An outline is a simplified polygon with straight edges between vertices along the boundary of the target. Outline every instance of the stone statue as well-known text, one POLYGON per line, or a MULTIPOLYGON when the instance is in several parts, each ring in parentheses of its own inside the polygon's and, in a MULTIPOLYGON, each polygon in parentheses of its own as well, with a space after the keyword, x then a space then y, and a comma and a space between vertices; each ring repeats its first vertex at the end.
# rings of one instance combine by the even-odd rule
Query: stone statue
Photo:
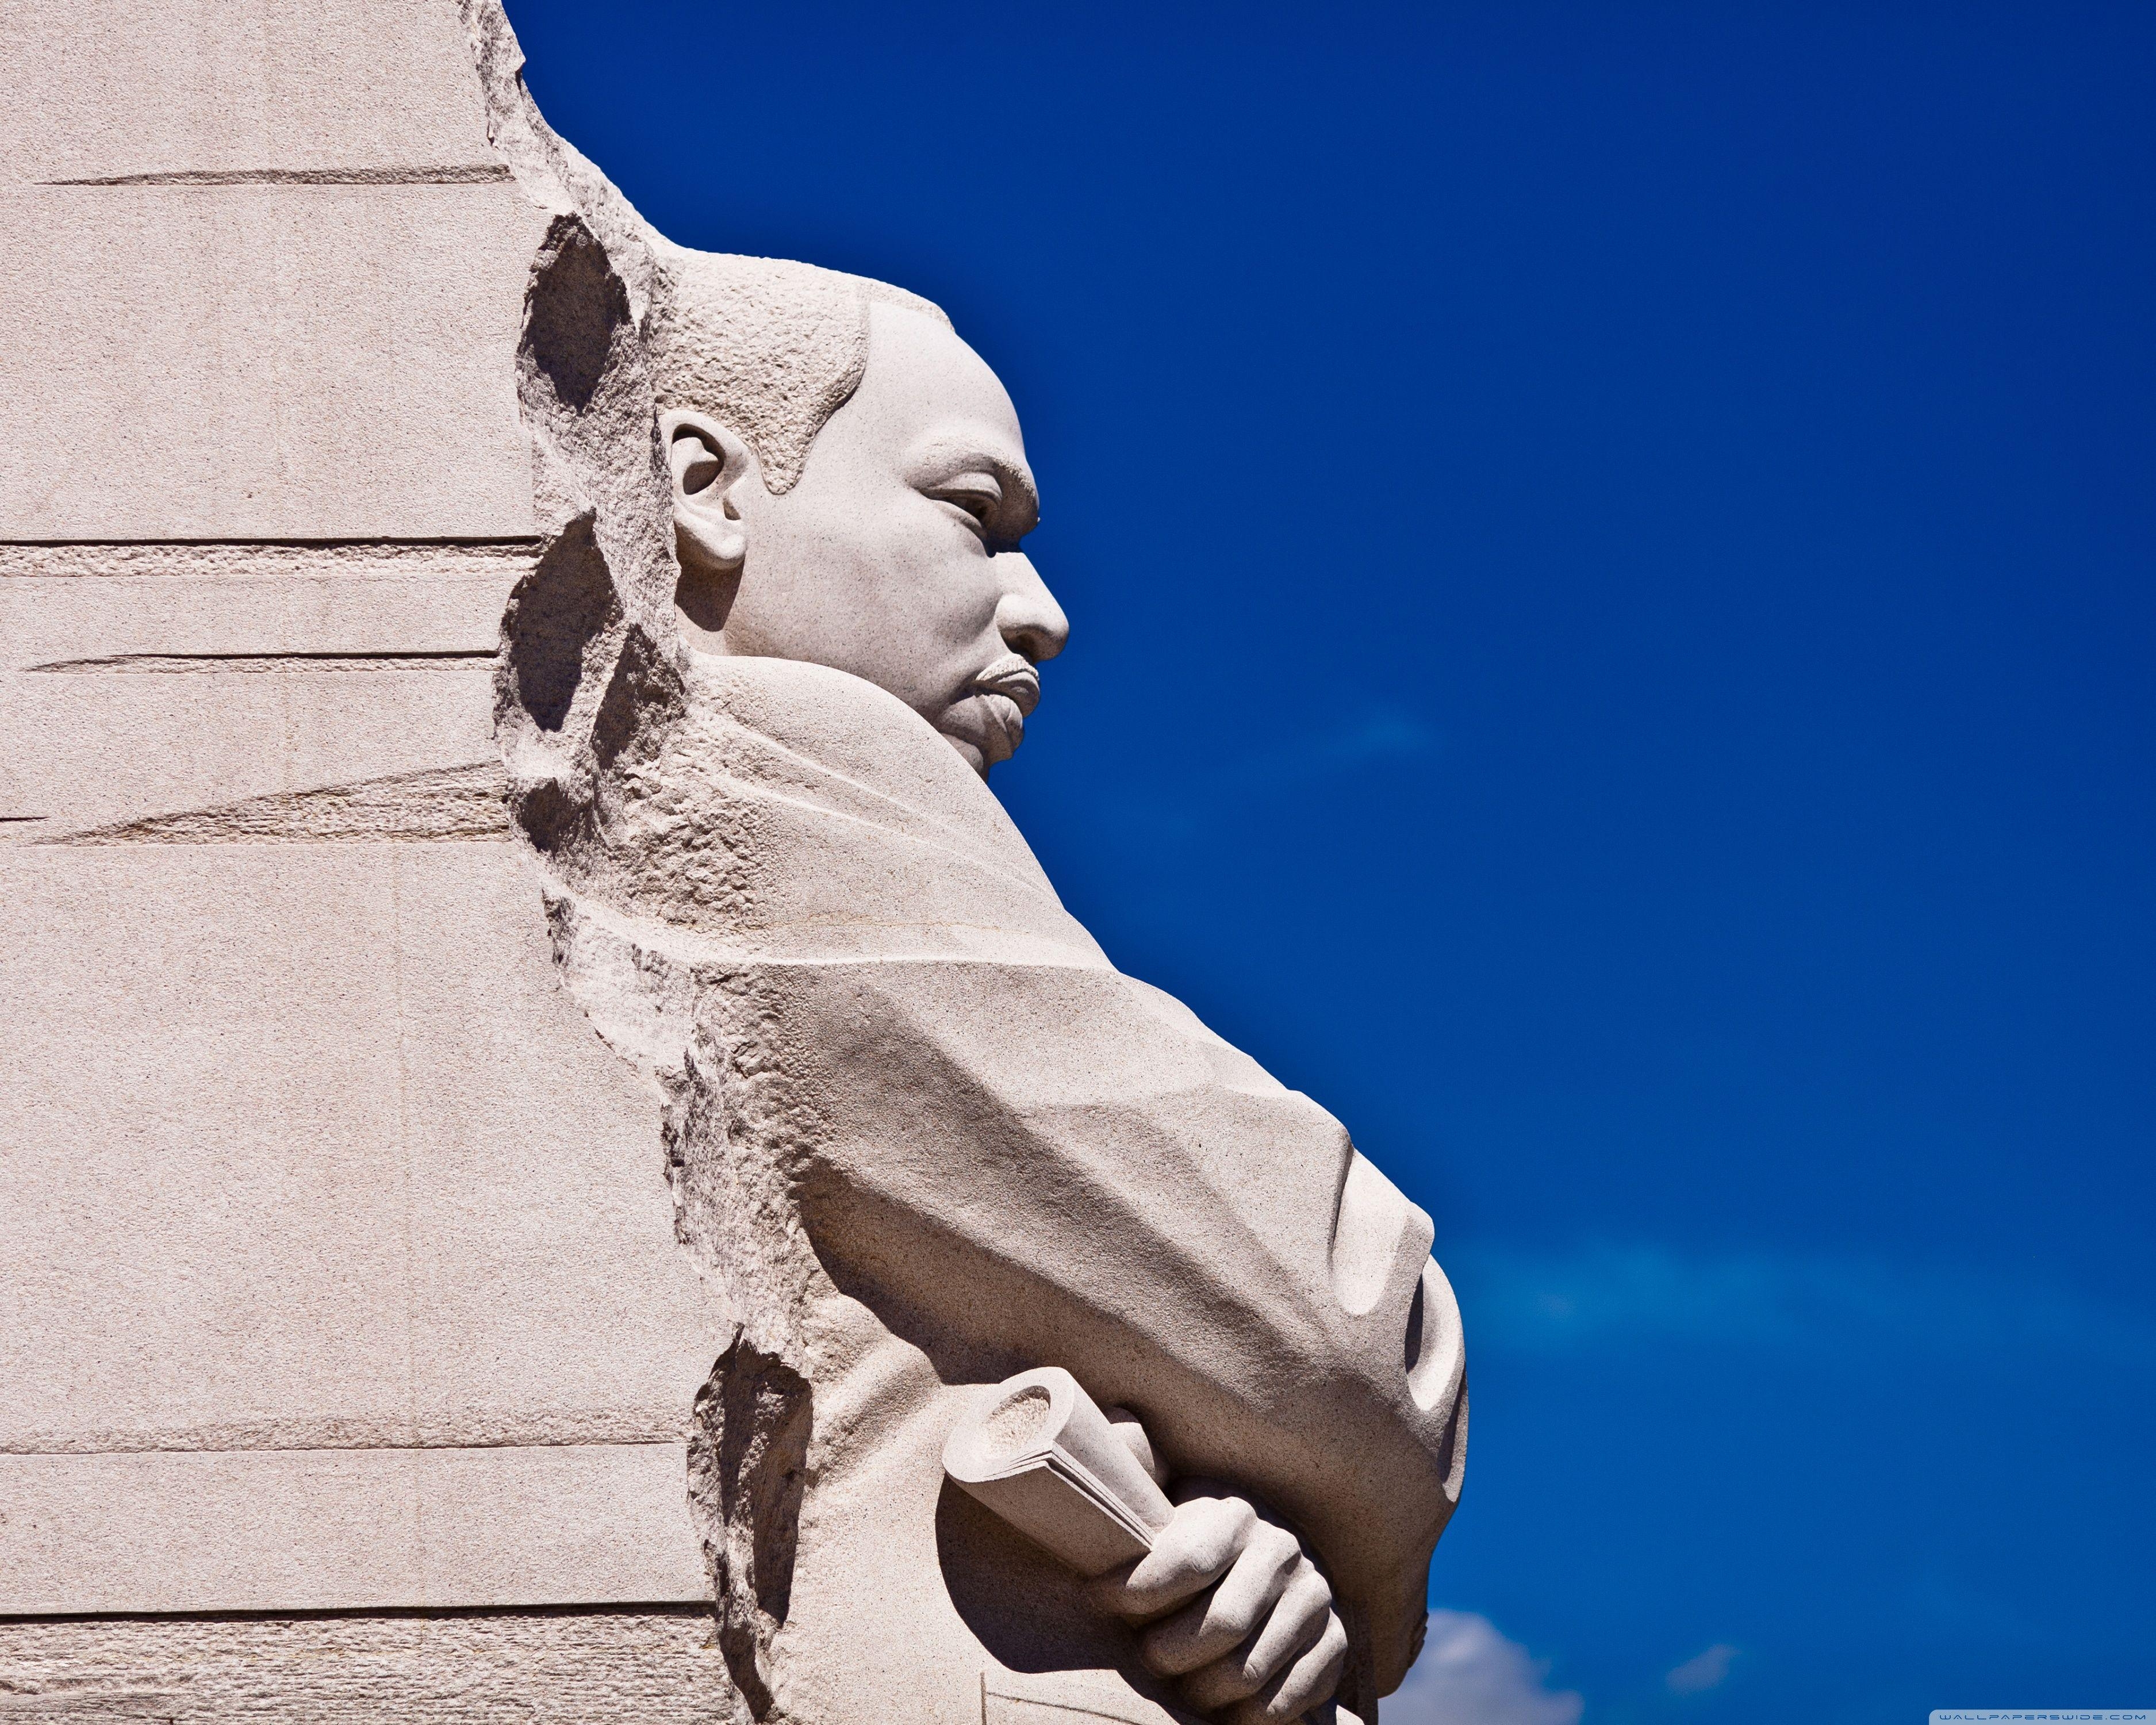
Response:
POLYGON ((537 115, 499 0, 346 0, 313 6, 13 0, 0 47, 13 118, 0 364, 12 417, 0 481, 0 1710, 14 1716, 688 1725, 1043 1725, 1077 1714, 1143 1725, 1374 1719, 1416 1654, 1430 1552, 1455 1502, 1466 1440, 1460 1322, 1423 1216, 1323 1112, 1110 961, 1068 912, 986 781, 1019 745, 1070 625, 1021 547, 1040 508, 1015 409, 991 370, 925 300, 811 266, 672 246, 537 115))
POLYGON ((1194 1712, 1241 1725, 1348 1710, 1368 1721, 1416 1654, 1431 1549, 1456 1500, 1466 1428, 1460 1323, 1424 1217, 1306 1097, 1286 1090, 1169 997, 1116 971, 1067 912, 984 780, 1018 746, 1070 624, 1020 547, 1040 506, 1014 410, 999 382, 937 307, 901 290, 795 263, 691 252, 660 239, 526 107, 521 174, 547 180, 560 210, 535 268, 520 370, 548 549, 511 602, 497 718, 518 823, 541 865, 559 971, 594 1025, 660 1091, 678 1230, 738 1327, 697 1402, 691 1497, 716 1579, 721 1646, 748 1715, 812 1722, 1011 1717, 1045 1707, 1152 1722, 1194 1712), (1106 1417, 1156 1507, 1120 1562, 1089 1581, 945 1477, 946 1442, 1002 1379, 1043 1367, 1106 1417))

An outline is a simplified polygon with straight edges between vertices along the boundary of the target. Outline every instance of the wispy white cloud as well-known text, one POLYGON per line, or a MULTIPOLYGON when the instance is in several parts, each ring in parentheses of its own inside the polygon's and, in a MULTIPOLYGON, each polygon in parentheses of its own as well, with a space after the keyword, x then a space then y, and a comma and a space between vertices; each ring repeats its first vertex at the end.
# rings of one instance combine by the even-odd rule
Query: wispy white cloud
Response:
POLYGON ((1546 1669, 1480 1615, 1436 1609, 1430 1613, 1424 1650, 1401 1689, 1383 1703, 1382 1725, 1578 1725, 1584 1709, 1583 1699, 1576 1692, 1555 1692, 1546 1686, 1546 1669))
POLYGON ((1671 1670, 1665 1676, 1665 1686, 1674 1693, 1688 1695, 1704 1692, 1719 1686, 1727 1676, 1739 1650, 1731 1645, 1717 1643, 1671 1670))
POLYGON ((1432 753, 1439 747, 1439 734, 1424 721, 1404 709, 1375 708, 1349 715, 1295 742, 1226 761, 1206 775, 1206 783, 1217 793, 1311 784, 1348 771, 1375 764, 1401 762, 1432 753))
POLYGON ((1771 1254, 1685 1255, 1654 1246, 1604 1245, 1558 1254, 1466 1247, 1444 1255, 1469 1318, 1471 1344, 1548 1353, 1627 1340, 1686 1340, 1834 1350, 1854 1343, 1958 1354, 2063 1351, 2127 1366, 2156 1367, 2156 1322, 2063 1290, 1971 1272, 1864 1260, 1771 1254))
POLYGON ((1189 839, 1216 819, 1250 809, 1258 798, 1313 795, 1344 776, 1369 768, 1404 768, 1435 753, 1440 746, 1439 733, 1423 719, 1404 710, 1386 707, 1363 710, 1280 746, 1208 761, 1203 772, 1177 781, 1172 799, 1154 790, 1135 791, 1128 808, 1141 819, 1152 841, 1189 839))

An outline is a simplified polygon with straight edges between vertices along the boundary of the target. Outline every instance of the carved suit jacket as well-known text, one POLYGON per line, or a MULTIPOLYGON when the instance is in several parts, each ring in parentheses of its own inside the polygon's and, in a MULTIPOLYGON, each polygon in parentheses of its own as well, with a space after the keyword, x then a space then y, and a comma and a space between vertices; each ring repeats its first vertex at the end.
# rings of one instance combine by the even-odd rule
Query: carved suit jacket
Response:
POLYGON ((740 1327, 699 1404, 693 1495, 721 1593, 721 1640, 750 1712, 834 1724, 864 1717, 997 1722, 1043 1682, 1050 1705, 1156 1720, 1173 1702, 1135 1664, 1127 1632, 1093 1612, 1070 1579, 941 1481, 940 1445, 973 1388, 1034 1364, 1065 1366, 1101 1401, 1136 1411, 1174 1474, 1213 1476, 1266 1504, 1302 1534, 1331 1579, 1354 1650, 1342 1702, 1369 1719, 1418 1650, 1430 1553, 1456 1501, 1466 1439, 1461 1337, 1451 1291, 1428 1253, 1433 1229, 1314 1101, 1281 1086, 1170 997, 1116 970, 1061 903, 1001 804, 930 726, 885 691, 839 672, 792 661, 693 657, 651 719, 608 760, 584 841, 552 859, 549 909, 563 971, 600 1030, 661 1086, 680 1235, 730 1300, 740 1327), (1057 1699, 1064 1671, 1098 1702, 1057 1699))

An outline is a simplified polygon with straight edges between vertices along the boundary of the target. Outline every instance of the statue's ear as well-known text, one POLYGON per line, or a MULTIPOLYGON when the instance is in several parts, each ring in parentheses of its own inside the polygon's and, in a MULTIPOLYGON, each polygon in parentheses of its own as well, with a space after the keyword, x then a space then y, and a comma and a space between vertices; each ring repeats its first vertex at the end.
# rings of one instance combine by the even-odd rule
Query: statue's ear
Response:
POLYGON ((667 451, 676 547, 686 587, 692 578, 737 575, 746 555, 747 537, 741 506, 744 485, 760 483, 756 457, 739 435, 710 416, 691 411, 668 411, 660 416, 659 430, 667 451))

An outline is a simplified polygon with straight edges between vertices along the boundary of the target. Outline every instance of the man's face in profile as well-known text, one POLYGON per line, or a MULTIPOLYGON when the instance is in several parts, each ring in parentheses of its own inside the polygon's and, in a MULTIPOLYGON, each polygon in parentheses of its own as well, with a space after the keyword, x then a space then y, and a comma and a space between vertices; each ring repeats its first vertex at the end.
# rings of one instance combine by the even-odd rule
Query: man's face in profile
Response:
MULTIPOLYGON (((932 723, 979 772, 1008 757, 1040 691, 1034 665, 1062 649, 1069 624, 1018 543, 1037 522, 1038 502, 1014 406, 993 371, 944 324, 919 313, 879 303, 872 306, 868 358, 860 386, 817 434, 797 485, 774 497, 753 471, 726 486, 724 507, 738 522, 742 559, 729 603, 713 603, 685 578, 681 607, 691 644, 711 650, 809 660, 855 674, 892 692, 932 723)), ((675 454, 677 519, 698 506, 697 464, 675 454)))

